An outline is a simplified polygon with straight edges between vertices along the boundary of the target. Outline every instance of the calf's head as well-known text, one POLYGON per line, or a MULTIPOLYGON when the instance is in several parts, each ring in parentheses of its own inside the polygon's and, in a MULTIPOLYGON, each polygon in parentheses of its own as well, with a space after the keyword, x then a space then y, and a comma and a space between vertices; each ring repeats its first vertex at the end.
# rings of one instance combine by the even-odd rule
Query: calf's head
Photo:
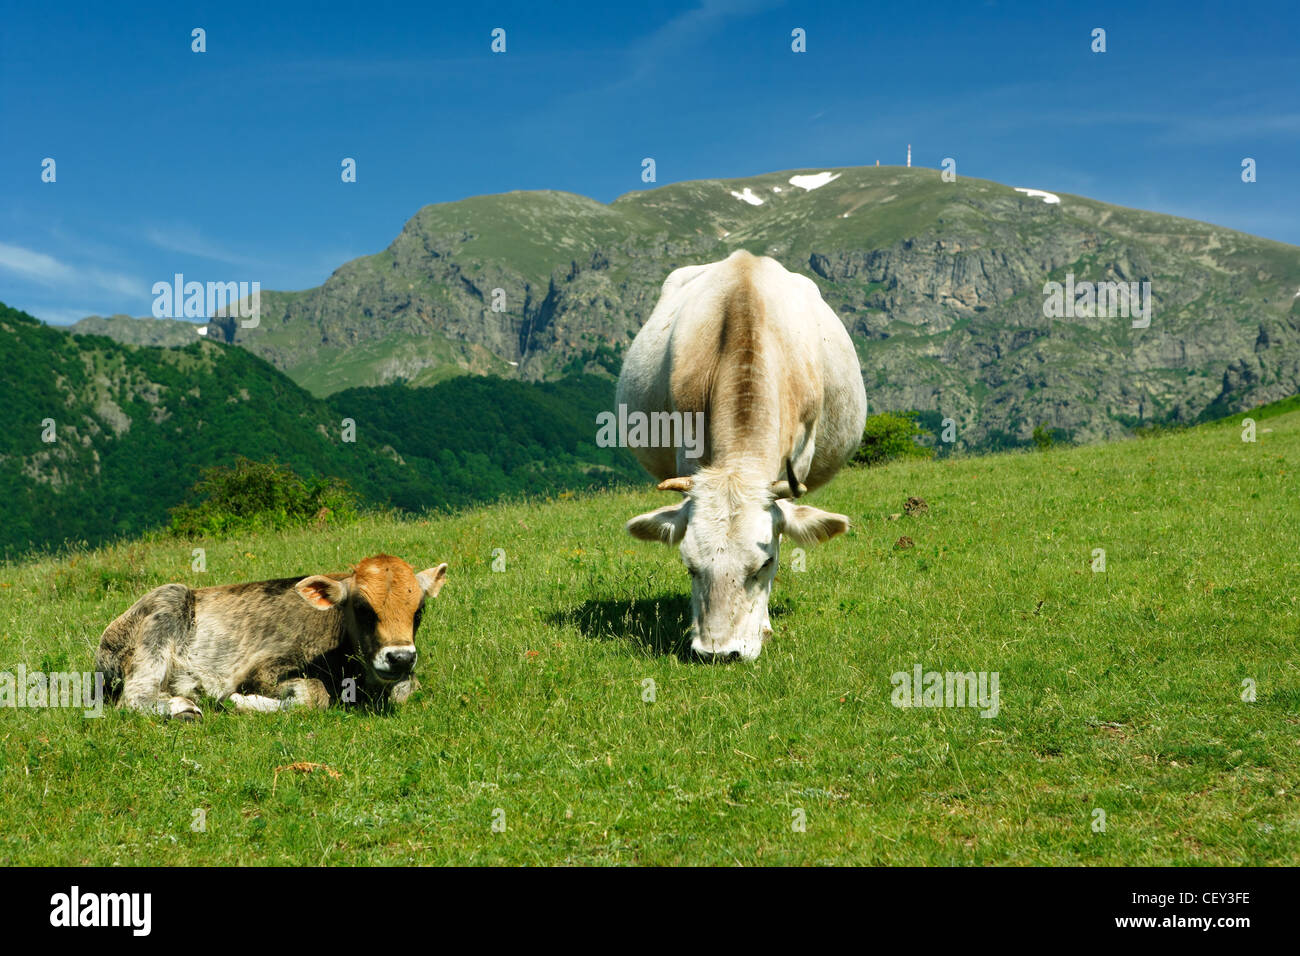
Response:
POLYGON ((680 545, 680 554, 692 578, 692 650, 705 657, 756 659, 771 632, 768 604, 779 558, 780 536, 784 534, 801 545, 824 541, 848 529, 849 518, 791 502, 788 482, 756 483, 735 474, 705 470, 688 478, 674 478, 660 484, 660 489, 684 491, 685 497, 680 503, 640 515, 627 522, 627 531, 639 539, 680 545))
POLYGON ((414 636, 420 624, 426 599, 436 596, 446 581, 447 563, 416 573, 410 565, 398 558, 382 554, 363 559, 348 576, 313 575, 295 584, 296 591, 311 606, 323 611, 338 608, 344 616, 346 630, 368 671, 381 682, 388 683, 404 680, 412 674, 417 658, 414 636))

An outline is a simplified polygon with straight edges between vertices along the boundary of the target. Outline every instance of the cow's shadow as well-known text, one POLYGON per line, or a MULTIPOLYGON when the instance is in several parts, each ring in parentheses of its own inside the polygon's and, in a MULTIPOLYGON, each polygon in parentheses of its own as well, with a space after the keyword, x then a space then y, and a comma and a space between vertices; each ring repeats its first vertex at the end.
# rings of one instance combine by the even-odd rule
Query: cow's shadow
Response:
POLYGON ((673 655, 684 661, 691 659, 692 655, 687 635, 691 604, 689 594, 664 594, 658 596, 634 600, 589 600, 549 615, 548 624, 575 627, 584 637, 626 643, 654 656, 673 655))
MULTIPOLYGON (((691 649, 688 634, 691 618, 691 599, 689 594, 662 594, 654 597, 631 600, 590 600, 548 615, 547 622, 553 625, 573 626, 586 638, 626 643, 652 656, 675 656, 684 662, 700 660, 691 649)), ((783 602, 773 601, 769 612, 773 619, 787 611, 783 602)))

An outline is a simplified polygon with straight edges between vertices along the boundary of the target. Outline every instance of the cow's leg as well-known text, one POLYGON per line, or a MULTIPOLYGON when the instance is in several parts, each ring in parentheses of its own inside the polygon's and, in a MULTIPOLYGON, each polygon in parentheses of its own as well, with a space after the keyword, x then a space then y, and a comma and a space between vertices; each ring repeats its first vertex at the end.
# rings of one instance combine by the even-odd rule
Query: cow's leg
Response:
POLYGON ((418 680, 413 676, 391 685, 387 693, 387 701, 392 704, 400 704, 410 697, 420 686, 418 680))
POLYGON ((816 447, 816 423, 804 434, 787 460, 787 476, 791 476, 800 483, 807 484, 812 468, 816 447))
POLYGON ((173 584, 157 588, 137 604, 138 614, 130 646, 129 664, 123 677, 122 706, 192 719, 202 714, 190 699, 171 695, 169 672, 175 662, 173 658, 177 644, 186 644, 192 618, 190 611, 192 592, 185 585, 173 584))
POLYGON ((134 709, 167 713, 163 708, 168 698, 162 693, 167 671, 167 658, 160 654, 145 653, 142 647, 138 649, 123 683, 122 706, 134 709))
POLYGON ((247 694, 233 693, 227 698, 238 712, 271 712, 278 711, 284 708, 286 702, 279 699, 256 694, 247 694))
POLYGON ((764 617, 761 632, 761 640, 765 645, 773 633, 770 618, 771 595, 775 582, 775 578, 768 583, 766 590, 766 599, 764 603, 764 617))
POLYGON ((178 719, 192 721, 202 719, 202 711, 193 700, 182 696, 173 696, 161 705, 160 709, 168 716, 178 719))
POLYGON ((283 681, 276 685, 274 697, 261 694, 250 694, 232 693, 228 699, 238 712, 273 712, 301 706, 317 709, 327 708, 331 699, 322 681, 312 678, 302 678, 283 681))
POLYGON ((322 681, 314 678, 300 678, 283 681, 276 688, 277 695, 285 707, 301 706, 313 709, 326 709, 330 703, 330 695, 322 681))

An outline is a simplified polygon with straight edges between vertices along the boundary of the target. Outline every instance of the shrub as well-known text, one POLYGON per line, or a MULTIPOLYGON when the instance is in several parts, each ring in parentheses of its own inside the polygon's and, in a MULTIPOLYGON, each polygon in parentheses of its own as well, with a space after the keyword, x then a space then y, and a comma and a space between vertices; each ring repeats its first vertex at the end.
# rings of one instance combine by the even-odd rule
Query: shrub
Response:
POLYGON ((1032 435, 1032 441, 1039 451, 1046 451, 1059 444, 1064 445, 1069 444, 1073 441, 1072 434, 1069 430, 1053 427, 1043 422, 1034 428, 1032 435))
POLYGON ((871 416, 866 421, 861 444, 851 459, 852 463, 872 466, 903 458, 931 458, 934 453, 933 448, 918 444, 916 438, 929 434, 917 424, 913 413, 903 415, 892 413, 883 413, 871 416))
POLYGON ((232 466, 217 465, 204 469, 199 480, 191 489, 190 500, 170 510, 169 533, 183 537, 222 537, 249 531, 276 530, 315 522, 339 525, 354 521, 358 514, 358 499, 345 482, 338 478, 300 477, 288 466, 274 461, 256 462, 240 456, 232 466))
POLYGON ((1158 437, 1186 430, 1189 426, 1181 423, 1171 422, 1160 422, 1138 425, 1133 428, 1134 435, 1138 438, 1149 438, 1158 437))

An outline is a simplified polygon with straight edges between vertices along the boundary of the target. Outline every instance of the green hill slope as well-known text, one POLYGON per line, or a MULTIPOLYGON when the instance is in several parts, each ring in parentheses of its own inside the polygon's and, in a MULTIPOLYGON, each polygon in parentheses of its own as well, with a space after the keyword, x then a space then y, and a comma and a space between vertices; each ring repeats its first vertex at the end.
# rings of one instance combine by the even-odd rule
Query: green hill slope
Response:
POLYGON ((231 462, 237 454, 257 460, 279 459, 301 473, 342 477, 371 504, 414 510, 455 507, 500 496, 603 486, 640 475, 629 454, 579 441, 595 432, 595 414, 611 403, 611 382, 587 376, 546 385, 484 379, 449 381, 429 389, 359 390, 326 401, 316 398, 249 351, 200 339, 183 348, 133 347, 97 335, 74 335, 46 326, 22 312, 0 305, 0 360, 6 369, 0 395, 15 424, 0 435, 0 552, 12 553, 79 540, 99 542, 115 536, 134 536, 165 521, 168 509, 182 501, 204 466, 231 462), (530 423, 533 438, 525 450, 503 455, 502 436, 514 421, 530 423), (352 420, 356 441, 344 441, 345 418, 352 420))
POLYGON ((567 489, 599 488, 622 482, 645 482, 645 474, 625 450, 595 447, 596 414, 612 405, 612 383, 606 378, 584 375, 547 383, 529 383, 486 377, 459 377, 432 388, 411 388, 401 385, 351 389, 330 396, 328 402, 338 415, 364 421, 370 442, 395 449, 410 471, 406 480, 386 488, 387 501, 414 512, 433 506, 456 507, 510 495, 543 495, 567 489))
POLYGON ((342 265, 321 287, 294 293, 264 292, 262 324, 246 330, 230 319, 217 324, 224 336, 263 357, 318 394, 402 380, 422 383, 477 371, 544 380, 591 362, 598 349, 618 355, 651 311, 664 277, 676 266, 720 259, 738 247, 769 255, 815 280, 857 341, 872 408, 928 410, 957 421, 959 442, 970 449, 1028 440, 1035 425, 1047 424, 1082 442, 1118 436, 1139 423, 1183 422, 1248 407, 1300 392, 1300 249, 1211 225, 1062 194, 1054 205, 997 183, 966 178, 947 184, 935 170, 871 167, 773 173, 736 180, 702 180, 629 193, 608 205, 559 192, 517 192, 429 206, 415 214, 387 250, 342 265), (1128 318, 1044 318, 1044 282, 1150 281, 1155 313, 1149 328, 1132 328, 1128 318))
POLYGON ((338 531, 263 535, 209 545, 207 573, 192 572, 189 543, 155 540, 0 567, 0 669, 88 669, 101 629, 148 588, 174 580, 198 585, 333 570, 381 549, 422 565, 448 560, 451 576, 418 635, 422 692, 390 718, 333 712, 231 715, 210 704, 202 724, 181 726, 117 711, 89 721, 76 711, 8 710, 0 754, 0 864, 50 864, 830 864, 1294 865, 1300 845, 1298 604, 1294 583, 1300 570, 1300 411, 1264 418, 1255 444, 1241 441, 1239 419, 1149 439, 1039 453, 908 463, 845 473, 811 500, 853 516, 853 531, 807 553, 802 573, 784 548, 773 602, 774 637, 754 665, 705 666, 678 659, 690 584, 672 549, 632 541, 621 529, 626 518, 672 497, 648 491, 489 507, 438 520, 368 520, 338 531), (924 670, 999 674, 997 715, 970 708, 894 708, 892 675, 924 670), (341 776, 275 774, 293 761, 325 763, 341 776), (928 499, 929 515, 888 520, 910 494, 928 499), (192 831, 193 807, 206 810, 206 831, 192 831))
POLYGON ((6 369, 0 396, 16 422, 0 439, 0 543, 8 550, 135 534, 165 520, 167 507, 180 502, 204 465, 230 460, 236 453, 259 459, 274 455, 303 472, 348 475, 357 456, 342 447, 331 410, 249 352, 201 340, 181 349, 133 347, 99 336, 69 334, 47 327, 18 311, 0 305, 0 357, 6 369))

